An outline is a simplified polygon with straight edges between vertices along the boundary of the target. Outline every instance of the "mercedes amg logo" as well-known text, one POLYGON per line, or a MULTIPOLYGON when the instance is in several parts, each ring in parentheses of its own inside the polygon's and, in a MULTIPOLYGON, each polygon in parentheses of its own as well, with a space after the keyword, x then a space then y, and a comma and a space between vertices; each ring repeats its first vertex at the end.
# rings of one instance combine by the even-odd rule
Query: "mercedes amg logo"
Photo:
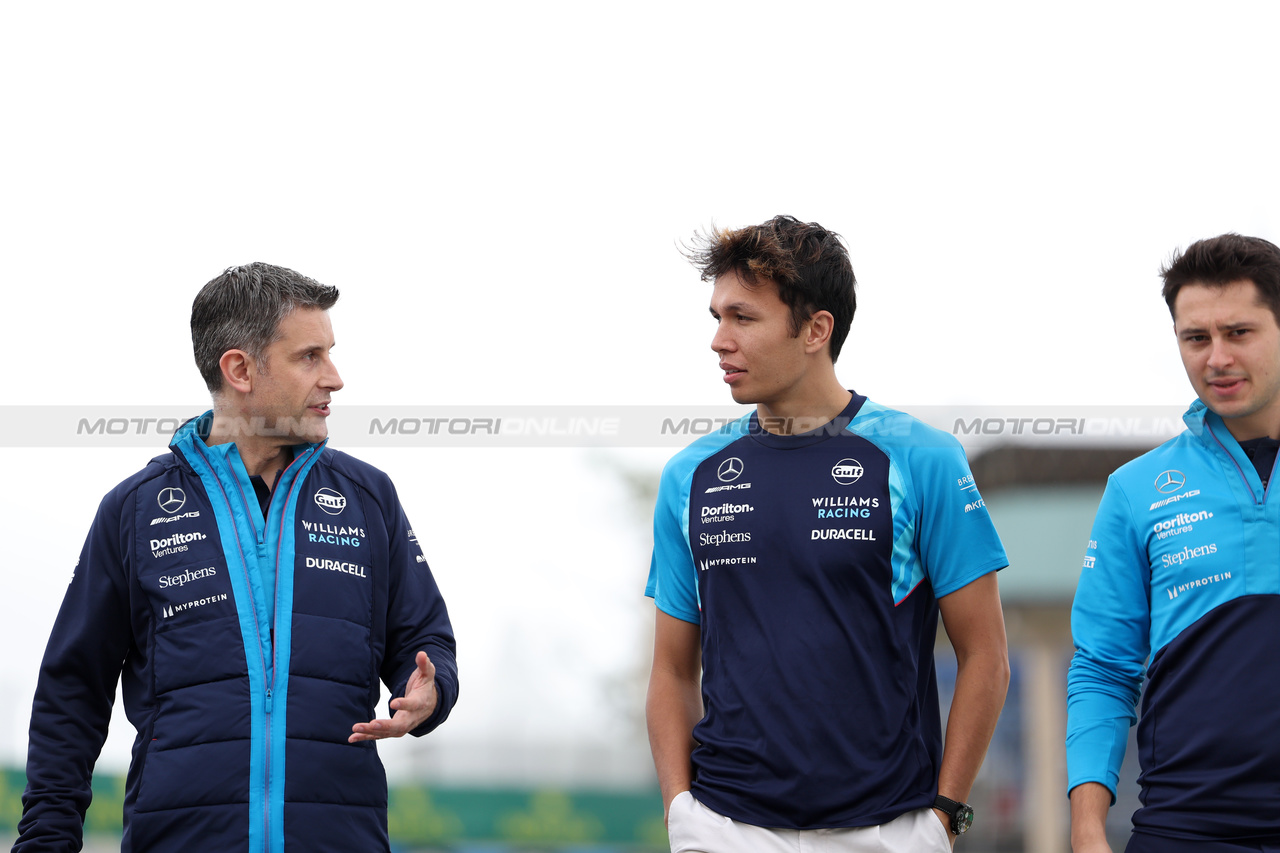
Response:
POLYGON ((158 497, 158 504, 163 511, 168 514, 176 513, 185 503, 185 494, 182 489, 174 487, 170 487, 160 490, 158 497))
POLYGON ((1159 493, 1165 494, 1176 492, 1184 486, 1186 481, 1185 475, 1181 471, 1175 470, 1167 470, 1158 475, 1155 481, 1155 487, 1159 493))
POLYGON ((722 462, 717 470, 717 475, 720 481, 725 482, 730 482, 736 480, 743 472, 744 468, 742 460, 736 457, 730 457, 722 462))

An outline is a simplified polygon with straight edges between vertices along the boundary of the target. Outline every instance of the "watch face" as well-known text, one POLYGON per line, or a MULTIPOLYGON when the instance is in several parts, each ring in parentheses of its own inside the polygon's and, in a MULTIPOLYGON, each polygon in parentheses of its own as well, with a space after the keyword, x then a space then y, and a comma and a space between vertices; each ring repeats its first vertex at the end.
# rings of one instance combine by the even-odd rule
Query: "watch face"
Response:
POLYGON ((953 832, 957 835, 963 834, 971 828, 974 817, 974 812, 972 808, 966 805, 962 805, 953 818, 953 832))

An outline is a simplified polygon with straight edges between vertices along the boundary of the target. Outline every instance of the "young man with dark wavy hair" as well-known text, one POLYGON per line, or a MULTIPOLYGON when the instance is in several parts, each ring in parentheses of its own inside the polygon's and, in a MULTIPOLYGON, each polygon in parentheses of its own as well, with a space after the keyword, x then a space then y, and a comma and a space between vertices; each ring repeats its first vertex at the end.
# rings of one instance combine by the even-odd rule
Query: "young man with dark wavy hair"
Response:
POLYGON ((856 308, 854 271, 838 234, 782 215, 760 225, 706 234, 688 252, 704 279, 711 281, 712 347, 735 402, 755 405, 754 412, 683 450, 664 469, 655 513, 653 558, 646 592, 656 603, 656 639, 646 716, 674 852, 796 851, 946 851, 974 819, 967 800, 1008 689, 1008 659, 996 574, 1008 562, 957 441, 845 388, 834 372, 856 308), (959 670, 944 745, 933 655, 939 612, 956 652, 959 670))

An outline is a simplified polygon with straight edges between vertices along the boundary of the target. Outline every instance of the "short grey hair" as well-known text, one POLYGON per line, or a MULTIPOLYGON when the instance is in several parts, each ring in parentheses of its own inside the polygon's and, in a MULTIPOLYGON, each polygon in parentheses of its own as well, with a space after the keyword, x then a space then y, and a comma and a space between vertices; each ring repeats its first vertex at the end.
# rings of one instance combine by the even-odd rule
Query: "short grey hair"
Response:
POLYGON ((228 350, 243 350, 261 364, 265 348, 279 338, 279 324, 291 312, 299 308, 330 309, 339 298, 339 291, 289 269, 259 262, 231 267, 205 285, 196 297, 192 307, 191 330, 196 364, 211 394, 218 395, 224 382, 219 361, 228 350))

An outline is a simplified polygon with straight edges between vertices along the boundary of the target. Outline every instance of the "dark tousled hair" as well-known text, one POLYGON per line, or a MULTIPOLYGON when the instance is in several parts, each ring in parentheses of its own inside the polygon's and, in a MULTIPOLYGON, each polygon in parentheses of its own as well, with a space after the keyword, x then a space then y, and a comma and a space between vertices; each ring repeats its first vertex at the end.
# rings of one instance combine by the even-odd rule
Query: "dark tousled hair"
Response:
POLYGON ((205 285, 194 299, 191 318, 191 330, 196 364, 210 392, 216 395, 221 391, 223 382, 220 361, 223 354, 232 349, 243 350, 261 364, 264 350, 279 337, 279 324, 291 312, 299 308, 329 309, 339 299, 339 291, 287 268, 256 262, 247 265, 231 267, 205 285))
POLYGON ((789 307, 791 333, 798 336, 802 326, 816 311, 825 310, 832 314, 834 322, 830 343, 831 359, 835 362, 850 329, 856 308, 856 281, 847 249, 839 235, 815 223, 804 223, 791 216, 780 215, 761 224, 733 230, 713 228, 709 233, 695 235, 691 244, 682 247, 684 254, 700 272, 703 281, 711 281, 728 272, 736 272, 748 286, 758 286, 764 279, 776 282, 781 300, 789 307))
POLYGON ((1172 316, 1177 295, 1183 286, 1195 284, 1221 288, 1241 280, 1251 280, 1256 287, 1260 301, 1268 307, 1280 325, 1280 247, 1262 238, 1244 236, 1234 233, 1228 233, 1195 242, 1184 251, 1174 253, 1169 262, 1162 267, 1160 274, 1163 280, 1163 295, 1172 316))

